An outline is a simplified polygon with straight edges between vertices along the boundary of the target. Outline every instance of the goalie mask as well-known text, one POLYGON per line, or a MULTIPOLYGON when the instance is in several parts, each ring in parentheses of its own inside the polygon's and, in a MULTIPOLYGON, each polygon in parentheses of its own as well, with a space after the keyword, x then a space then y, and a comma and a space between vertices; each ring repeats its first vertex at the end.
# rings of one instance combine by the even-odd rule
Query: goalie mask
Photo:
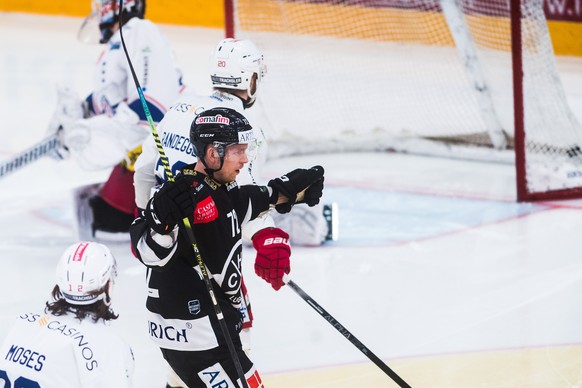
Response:
POLYGON ((213 53, 211 60, 211 80, 214 87, 241 90, 246 90, 249 96, 247 103, 250 107, 255 100, 258 87, 260 82, 267 72, 266 66, 264 63, 263 55, 255 45, 255 44, 248 40, 237 40, 229 38, 220 41, 213 53), (256 84, 253 90, 251 82, 254 73, 256 76, 256 84))
MULTIPOLYGON (((62 255, 57 266, 56 274, 58 287, 65 300, 72 305, 88 305, 104 299, 108 292, 109 288, 114 282, 117 275, 117 268, 116 261, 110 251, 105 245, 94 242, 82 242, 70 246, 62 255)), ((104 301, 108 304, 107 300, 104 301)))
MULTIPOLYGON (((92 0, 92 12, 84 21, 78 34, 79 40, 85 43, 107 43, 115 31, 113 29, 114 25, 118 22, 120 10, 120 0, 92 0), (100 33, 100 38, 97 38, 95 32, 96 24, 100 33)), ((128 21, 134 17, 143 18, 145 13, 145 0, 123 0, 123 8, 122 23, 124 25, 128 21)))
POLYGON ((246 153, 248 158, 253 160, 256 149, 256 141, 252 127, 244 116, 240 113, 233 109, 220 107, 206 110, 198 114, 194 119, 191 125, 190 134, 190 140, 196 150, 197 155, 205 166, 209 175, 221 169, 227 153, 227 147, 231 145, 240 144, 249 144, 246 153), (209 169, 204 158, 207 146, 212 146, 217 152, 220 158, 220 167, 217 169, 209 169))

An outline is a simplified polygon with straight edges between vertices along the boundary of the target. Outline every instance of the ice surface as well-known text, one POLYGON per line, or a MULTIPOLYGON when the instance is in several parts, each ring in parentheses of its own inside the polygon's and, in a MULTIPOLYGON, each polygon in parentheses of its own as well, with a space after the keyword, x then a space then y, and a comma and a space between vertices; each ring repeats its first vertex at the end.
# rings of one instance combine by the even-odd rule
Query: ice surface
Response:
MULTIPOLYGON (((579 386, 582 355, 582 247, 579 236, 582 230, 582 201, 569 201, 516 204, 514 171, 511 165, 470 162, 387 153, 354 153, 303 156, 270 161, 263 173, 268 178, 297 167, 321 164, 326 170, 325 201, 336 201, 340 209, 340 241, 316 248, 293 247, 291 276, 293 280, 410 384, 415 387, 548 387, 579 386)), ((59 162, 46 158, 0 180, 0 339, 19 312, 42 309, 54 282, 55 263, 65 247, 74 242, 71 203, 72 188, 106 179, 108 171, 86 173, 71 161, 59 162)), ((66 82, 83 94, 89 90, 91 69, 100 48, 80 45, 75 38, 81 19, 0 13, 0 159, 8 157, 41 139, 56 101, 55 84, 66 82)), ((253 251, 246 249, 244 267, 254 309, 253 357, 268 387, 390 387, 396 385, 287 287, 276 293, 253 273, 253 251)), ((114 296, 114 307, 121 317, 113 325, 132 346, 136 357, 135 387, 164 387, 166 368, 158 350, 148 339, 144 310, 145 294, 144 269, 130 254, 127 243, 110 244, 121 268, 114 296)), ((164 26, 184 70, 186 82, 203 92, 210 87, 204 77, 209 51, 222 36, 222 31, 164 26)), ((566 88, 580 108, 582 71, 569 57, 560 66, 567 74, 566 88)))

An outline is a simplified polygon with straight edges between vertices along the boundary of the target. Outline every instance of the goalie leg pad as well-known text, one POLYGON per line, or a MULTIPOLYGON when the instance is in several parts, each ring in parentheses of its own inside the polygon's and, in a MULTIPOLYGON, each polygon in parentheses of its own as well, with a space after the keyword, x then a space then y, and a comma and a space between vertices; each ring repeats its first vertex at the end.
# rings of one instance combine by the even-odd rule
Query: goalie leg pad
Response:
POLYGON ((133 183, 134 172, 129 170, 122 164, 118 164, 113 169, 108 179, 103 186, 99 194, 103 199, 103 200, 116 209, 128 214, 135 215, 136 213, 135 196, 135 191, 133 183))
POLYGON ((133 172, 128 170, 121 164, 115 167, 110 175, 109 179, 103 184, 98 194, 89 199, 89 204, 92 210, 92 228, 95 238, 105 240, 109 240, 122 241, 128 238, 127 233, 137 213, 134 197, 133 176, 133 172))
POLYGON ((95 183, 76 188, 73 192, 73 199, 74 229, 77 240, 82 241, 90 241, 94 240, 93 229, 93 211, 89 204, 90 199, 97 195, 103 183, 95 183))
POLYGON ((290 241, 293 246, 319 246, 325 241, 328 233, 328 226, 323 214, 322 204, 318 204, 312 207, 301 205, 294 206, 288 214, 282 215, 275 212, 271 212, 276 226, 288 232, 290 236, 290 241))
POLYGON ((89 205, 91 206, 93 214, 93 221, 92 226, 95 237, 102 240, 121 241, 129 239, 129 228, 135 218, 133 214, 125 213, 113 207, 103 200, 103 198, 98 195, 89 200, 89 205), (115 234, 119 234, 119 236, 115 236, 115 234))

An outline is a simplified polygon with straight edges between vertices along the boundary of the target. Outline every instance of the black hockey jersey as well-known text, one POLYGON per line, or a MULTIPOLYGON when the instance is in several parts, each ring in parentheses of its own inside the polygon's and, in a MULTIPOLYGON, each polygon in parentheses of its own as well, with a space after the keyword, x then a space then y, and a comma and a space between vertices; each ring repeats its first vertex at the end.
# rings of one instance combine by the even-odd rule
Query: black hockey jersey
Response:
MULTIPOLYGON (((130 228, 133 249, 139 260, 147 266, 148 296, 146 305, 149 312, 148 323, 149 335, 160 348, 186 351, 199 351, 212 349, 224 343, 221 330, 194 254, 192 245, 183 226, 176 227, 169 235, 159 235, 149 228, 145 218, 139 217, 130 228)), ((238 186, 236 182, 222 185, 203 174, 194 172, 195 211, 190 220, 199 250, 210 277, 226 323, 236 346, 241 346, 237 333, 242 329, 241 300, 242 248, 241 225, 269 209, 269 194, 267 188, 253 185, 238 186)))

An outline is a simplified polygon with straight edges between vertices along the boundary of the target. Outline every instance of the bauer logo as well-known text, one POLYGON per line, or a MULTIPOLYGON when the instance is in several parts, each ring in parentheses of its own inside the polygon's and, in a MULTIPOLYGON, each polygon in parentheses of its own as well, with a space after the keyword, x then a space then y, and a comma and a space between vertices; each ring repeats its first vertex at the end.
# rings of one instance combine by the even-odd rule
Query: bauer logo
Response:
POLYGON ((264 246, 267 246, 277 244, 289 245, 288 239, 286 238, 281 237, 278 237, 274 238, 269 238, 264 241, 264 246))
POLYGON ((221 115, 216 115, 214 116, 201 116, 196 118, 195 123, 198 124, 221 124, 228 125, 230 124, 230 120, 228 118, 221 115))

